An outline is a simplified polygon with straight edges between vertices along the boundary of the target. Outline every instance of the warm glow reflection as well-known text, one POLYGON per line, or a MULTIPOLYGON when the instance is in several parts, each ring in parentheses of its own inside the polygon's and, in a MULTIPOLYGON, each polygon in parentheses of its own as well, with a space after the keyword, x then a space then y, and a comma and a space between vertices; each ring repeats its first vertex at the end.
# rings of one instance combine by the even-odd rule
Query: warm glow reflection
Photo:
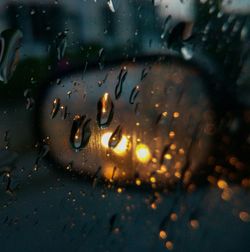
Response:
POLYGON ((151 158, 151 154, 149 149, 147 145, 143 144, 139 144, 138 146, 137 144, 136 151, 136 156, 138 160, 142 163, 147 163, 151 158))
POLYGON ((103 147, 108 148, 109 148, 109 143, 108 145, 109 141, 109 140, 112 134, 111 132, 107 132, 103 134, 101 138, 101 143, 103 147))
POLYGON ((109 96, 109 94, 107 93, 105 93, 102 101, 102 113, 106 113, 108 111, 106 109, 109 96))
MULTIPOLYGON (((124 155, 128 149, 129 145, 129 141, 127 137, 124 135, 122 135, 122 137, 120 141, 115 148, 111 149, 118 155, 124 155)), ((112 132, 107 132, 103 134, 101 138, 101 143, 103 147, 108 148, 109 148, 109 141, 112 135, 112 132)))
POLYGON ((118 176, 118 173, 117 168, 110 165, 109 166, 105 166, 103 169, 103 173, 104 177, 112 182, 113 182, 116 177, 117 180, 118 176))

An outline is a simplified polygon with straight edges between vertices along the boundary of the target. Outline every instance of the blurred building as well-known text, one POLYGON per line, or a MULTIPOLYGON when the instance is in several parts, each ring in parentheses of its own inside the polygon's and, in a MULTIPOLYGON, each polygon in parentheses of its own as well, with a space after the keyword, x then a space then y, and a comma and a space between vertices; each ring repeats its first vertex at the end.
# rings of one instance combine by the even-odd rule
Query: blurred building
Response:
MULTIPOLYGON (((23 0, 19 1, 11 0, 1 0, 0 7, 0 31, 9 28, 19 28, 24 33, 24 46, 23 51, 35 56, 42 55, 46 51, 59 32, 68 32, 69 48, 74 48, 76 44, 95 44, 100 45, 106 48, 117 48, 122 47, 131 40, 137 44, 138 48, 142 49, 148 46, 150 40, 159 38, 159 32, 155 10, 152 6, 152 0, 141 1, 121 0, 115 7, 115 12, 111 11, 108 6, 106 0, 78 0, 74 1, 64 0, 57 1, 45 0, 23 0)), ((158 42, 150 46, 159 47, 158 42)))

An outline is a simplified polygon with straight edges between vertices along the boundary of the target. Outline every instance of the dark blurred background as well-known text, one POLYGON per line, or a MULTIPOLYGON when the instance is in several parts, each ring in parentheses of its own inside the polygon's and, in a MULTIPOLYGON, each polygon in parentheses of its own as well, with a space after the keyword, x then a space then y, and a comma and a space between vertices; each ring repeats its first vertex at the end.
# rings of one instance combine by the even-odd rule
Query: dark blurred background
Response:
MULTIPOLYGON (((6 83, 0 81, 0 226, 0 251, 169 251, 248 251, 250 245, 248 237, 250 216, 249 192, 250 182, 249 154, 250 148, 250 86, 249 82, 250 0, 199 0, 115 0, 111 1, 101 0, 36 0, 0 0, 0 34, 9 29, 22 31, 21 47, 17 49, 19 53, 17 66, 6 83), (45 140, 40 137, 41 119, 39 113, 44 94, 56 92, 53 87, 67 79, 68 73, 77 68, 79 75, 87 74, 90 70, 120 65, 127 60, 135 62, 141 57, 140 64, 153 54, 158 60, 162 55, 175 57, 204 73, 206 82, 202 82, 203 88, 209 91, 209 97, 215 116, 212 151, 206 163, 202 179, 197 175, 195 180, 202 180, 201 187, 189 187, 191 193, 178 188, 171 192, 166 188, 148 190, 143 187, 132 188, 98 180, 98 186, 93 186, 93 177, 83 178, 58 171, 47 155, 45 140), (57 84, 51 81, 58 75, 63 77, 56 80, 57 84)), ((7 48, 15 43, 14 35, 0 49, 0 53, 8 52, 3 59, 12 62, 12 51, 7 48)), ((0 56, 0 73, 5 68, 0 56)))

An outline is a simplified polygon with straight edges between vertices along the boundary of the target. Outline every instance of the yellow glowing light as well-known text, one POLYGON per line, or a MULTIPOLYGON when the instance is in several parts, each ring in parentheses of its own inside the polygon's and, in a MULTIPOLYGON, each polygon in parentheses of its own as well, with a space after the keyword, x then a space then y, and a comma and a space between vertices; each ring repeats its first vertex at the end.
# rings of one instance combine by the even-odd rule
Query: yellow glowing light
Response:
POLYGON ((170 131, 169 133, 169 137, 172 138, 176 137, 175 136, 175 132, 174 131, 170 131))
POLYGON ((109 141, 109 140, 112 135, 112 133, 111 132, 107 132, 103 134, 101 138, 101 143, 103 147, 108 148, 109 148, 109 143, 108 145, 109 141))
POLYGON ((164 156, 167 160, 171 160, 172 159, 172 155, 171 154, 167 154, 164 156))
POLYGON ((177 221, 178 219, 178 215, 175 213, 173 213, 170 215, 170 219, 173 221, 177 221))
POLYGON ((167 167, 165 165, 161 165, 160 169, 155 171, 158 172, 156 173, 162 174, 166 172, 167 172, 167 167))
POLYGON ((174 118, 178 118, 180 116, 179 112, 174 112, 173 115, 174 118))
POLYGON ((152 203, 151 206, 152 209, 155 210, 157 209, 157 207, 156 203, 152 203))
POLYGON ((179 161, 178 160, 175 164, 175 169, 180 170, 182 167, 182 163, 179 161))
POLYGON ((162 229, 159 233, 159 237, 162 239, 166 239, 168 234, 166 234, 168 233, 163 230, 162 229))
POLYGON ((176 149, 176 145, 175 144, 171 144, 170 147, 171 150, 175 150, 176 149))
POLYGON ((181 173, 177 171, 177 172, 174 173, 175 177, 180 178, 181 178, 181 173))
POLYGON ((244 211, 241 211, 239 214, 239 218, 244 222, 249 222, 250 221, 250 217, 248 212, 244 211))
POLYGON ((167 117, 168 113, 169 112, 164 112, 163 111, 162 116, 167 117))
POLYGON ((140 179, 136 179, 136 185, 139 186, 141 185, 141 180, 140 179))
POLYGON ((231 189, 229 188, 225 188, 222 193, 221 196, 222 199, 226 201, 229 201, 231 199, 232 193, 231 189))
POLYGON ((173 243, 171 241, 167 241, 165 244, 165 245, 168 250, 172 250, 173 248, 173 243))
MULTIPOLYGON (((122 137, 120 141, 117 145, 113 150, 117 155, 124 155, 128 149, 129 146, 129 142, 128 138, 124 135, 122 135, 122 137)), ((112 132, 107 132, 103 134, 101 138, 101 143, 103 147, 108 148, 109 148, 109 141, 112 135, 112 132)))
POLYGON ((112 182, 113 180, 118 178, 118 174, 119 170, 116 170, 118 169, 112 166, 105 166, 102 171, 103 171, 103 175, 104 177, 112 182))
POLYGON ((180 154, 183 155, 185 154, 185 150, 182 148, 180 148, 179 151, 180 154))
POLYGON ((150 177, 151 184, 152 183, 156 183, 156 178, 154 177, 150 177))
POLYGON ((105 93, 102 101, 102 112, 105 113, 107 112, 106 108, 109 95, 108 93, 105 93))
POLYGON ((123 135, 119 143, 118 144, 113 150, 116 154, 121 155, 125 154, 128 149, 129 143, 128 139, 127 137, 123 135))
POLYGON ((147 145, 143 144, 138 144, 140 145, 137 145, 135 153, 136 153, 136 156, 139 162, 140 161, 142 163, 148 163, 151 158, 151 154, 149 149, 147 145))
POLYGON ((117 190, 118 193, 122 193, 123 189, 122 191, 122 188, 119 187, 117 190))
POLYGON ((220 189, 224 189, 228 187, 228 185, 226 181, 222 180, 218 180, 217 184, 220 189))
POLYGON ((190 225, 192 229, 198 229, 199 227, 199 221, 195 219, 191 219, 193 220, 190 220, 190 225))

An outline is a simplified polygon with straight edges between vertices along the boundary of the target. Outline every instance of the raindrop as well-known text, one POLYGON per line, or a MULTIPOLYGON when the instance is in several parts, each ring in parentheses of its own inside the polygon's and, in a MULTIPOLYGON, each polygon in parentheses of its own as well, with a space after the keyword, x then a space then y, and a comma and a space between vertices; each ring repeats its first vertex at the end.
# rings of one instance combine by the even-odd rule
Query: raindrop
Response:
POLYGON ((140 111, 139 113, 140 103, 137 102, 135 106, 135 107, 134 111, 136 115, 139 115, 140 111))
POLYGON ((59 98, 55 98, 52 104, 52 109, 50 115, 51 119, 53 119, 57 114, 60 108, 60 100, 59 98))
POLYGON ((110 10, 114 13, 115 11, 114 4, 113 6, 113 1, 112 0, 108 0, 107 3, 110 10))
POLYGON ((170 144, 168 144, 165 146, 164 147, 161 154, 160 159, 160 163, 159 161, 160 165, 163 165, 165 158, 165 156, 169 150, 170 146, 170 144))
POLYGON ((2 81, 6 84, 9 81, 13 74, 16 68, 19 58, 19 49, 21 45, 21 40, 23 36, 21 30, 9 29, 4 31, 0 34, 0 81, 2 81))
POLYGON ((88 63, 88 61, 85 61, 84 68, 82 76, 82 80, 87 69, 88 63))
POLYGON ((65 33, 61 33, 58 37, 56 42, 57 58, 59 60, 61 60, 64 56, 67 45, 67 38, 65 33))
POLYGON ((73 165, 73 161, 71 161, 71 163, 70 161, 66 167, 66 170, 71 171, 72 171, 73 165))
POLYGON ((7 131, 9 130, 5 131, 4 138, 5 148, 6 150, 9 149, 10 140, 9 131, 7 131))
POLYGON ((112 182, 114 179, 117 168, 118 167, 114 166, 110 180, 112 182))
POLYGON ((168 113, 166 112, 161 112, 163 113, 159 114, 156 120, 156 124, 159 124, 165 121, 167 117, 168 113))
POLYGON ((70 89, 67 93, 68 99, 70 99, 72 92, 70 89))
POLYGON ((142 70, 141 75, 141 81, 147 76, 148 72, 146 67, 142 70))
POLYGON ((182 55, 185 60, 191 60, 193 56, 193 51, 191 47, 189 46, 183 46, 181 49, 181 51, 182 55))
POLYGON ((126 67, 123 67, 120 71, 119 75, 118 76, 118 82, 115 88, 115 96, 117 100, 121 95, 123 87, 123 84, 127 76, 127 72, 128 73, 126 69, 126 67))
POLYGON ((43 144, 40 148, 39 152, 34 165, 33 170, 36 171, 37 171, 38 165, 41 159, 45 157, 47 155, 49 151, 50 150, 49 145, 45 144, 43 144))
POLYGON ((12 191, 11 186, 12 179, 11 181, 11 176, 10 172, 6 171, 2 173, 3 177, 3 182, 7 183, 6 184, 6 186, 5 191, 11 193, 13 193, 13 189, 12 191))
POLYGON ((101 71, 103 68, 103 64, 104 58, 103 60, 104 52, 104 48, 102 48, 99 50, 98 57, 98 64, 101 71))
POLYGON ((106 81, 108 77, 108 73, 107 72, 103 80, 98 81, 98 86, 101 87, 106 81))
POLYGON ((99 166, 93 177, 93 182, 92 186, 95 187, 97 183, 98 178, 102 168, 103 167, 99 166))
POLYGON ((90 119, 85 120, 86 118, 86 116, 82 116, 76 115, 73 120, 73 122, 70 135, 70 142, 73 148, 77 151, 78 151, 85 147, 88 143, 91 135, 90 124, 90 119))
POLYGON ((164 39, 168 30, 169 26, 168 24, 171 19, 171 15, 168 15, 165 20, 164 23, 163 27, 164 25, 164 29, 161 35, 161 39, 164 39))
POLYGON ((30 89, 26 89, 24 92, 24 96, 26 99, 26 110, 31 110, 33 107, 35 103, 34 99, 32 98, 31 91, 30 89))
POLYGON ((110 148, 114 148, 118 145, 121 140, 122 136, 122 127, 119 125, 112 134, 109 140, 108 145, 110 148))
POLYGON ((139 93, 139 86, 135 86, 132 90, 129 98, 129 102, 130 104, 134 104, 135 100, 139 93))
POLYGON ((114 109, 114 105, 108 93, 105 93, 100 99, 98 102, 97 107, 97 122, 100 128, 104 128, 108 127, 111 122, 113 118, 114 109))
POLYGON ((57 78, 56 83, 58 85, 62 84, 61 83, 61 79, 59 78, 57 78))
POLYGON ((64 120, 66 119, 68 113, 67 112, 67 106, 62 105, 60 108, 61 115, 61 119, 64 120))
POLYGON ((33 8, 30 12, 31 15, 34 15, 36 12, 33 8))

